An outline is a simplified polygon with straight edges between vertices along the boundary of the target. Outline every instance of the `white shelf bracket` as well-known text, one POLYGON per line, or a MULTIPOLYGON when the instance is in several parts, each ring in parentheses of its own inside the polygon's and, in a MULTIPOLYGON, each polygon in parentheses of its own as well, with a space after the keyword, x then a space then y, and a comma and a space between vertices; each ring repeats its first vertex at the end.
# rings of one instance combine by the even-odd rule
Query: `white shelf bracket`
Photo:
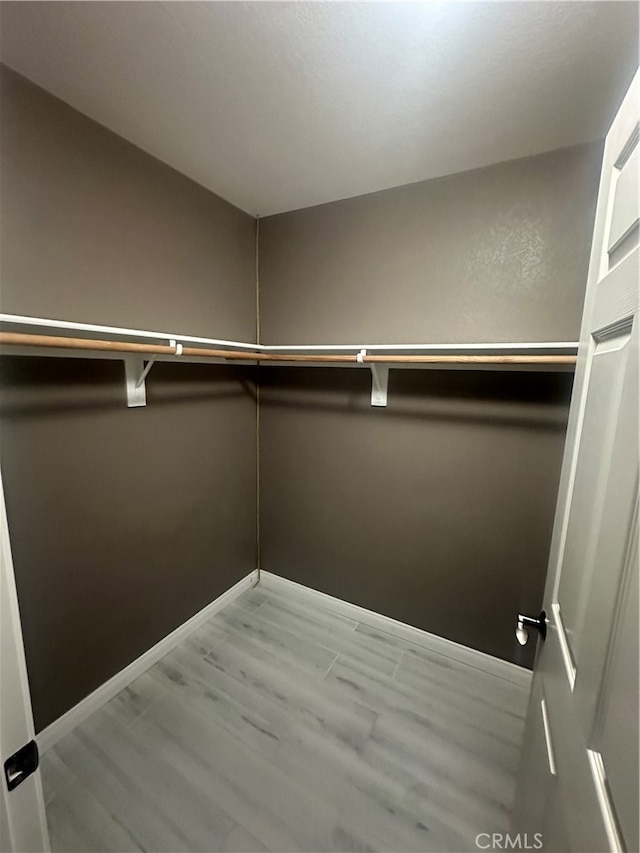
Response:
POLYGON ((371 364, 372 383, 371 400, 371 406, 386 407, 387 403, 389 365, 371 364))
POLYGON ((139 377, 136 383, 136 389, 143 385, 148 374, 155 361, 156 356, 152 356, 147 362, 147 363, 139 377))
MULTIPOLYGON (((128 407, 137 407, 146 406, 146 388, 145 381, 148 374, 156 359, 155 355, 145 358, 141 356, 133 354, 124 356, 127 403, 128 407)), ((169 345, 176 349, 175 355, 182 355, 183 347, 182 343, 177 343, 175 339, 170 339, 169 345)))
POLYGON ((153 362, 154 358, 151 358, 145 367, 145 360, 142 356, 133 354, 124 356, 125 377, 127 404, 128 407, 137 407, 146 406, 146 390, 145 379, 153 362))
MULTIPOLYGON (((372 379, 371 402, 371 406, 380 407, 387 407, 388 386, 389 366, 375 363, 369 363, 372 379)), ((356 356, 358 362, 364 365, 364 358, 367 353, 366 349, 362 349, 356 356)))

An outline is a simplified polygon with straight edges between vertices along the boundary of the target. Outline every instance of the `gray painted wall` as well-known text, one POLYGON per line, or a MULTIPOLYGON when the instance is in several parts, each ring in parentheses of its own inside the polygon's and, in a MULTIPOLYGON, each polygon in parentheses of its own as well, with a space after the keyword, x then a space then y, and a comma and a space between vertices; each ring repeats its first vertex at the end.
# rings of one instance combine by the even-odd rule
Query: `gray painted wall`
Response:
MULTIPOLYGON (((5 357, 1 364, 2 471, 37 730, 41 729, 256 567, 256 420, 254 370, 215 366, 155 364, 147 381, 147 408, 126 409, 122 362, 5 357)), ((2 71, 1 189, 2 193, 2 308, 4 312, 250 340, 255 340, 254 220, 6 69, 2 71)))
POLYGON ((601 144, 572 148, 265 219, 260 222, 260 303, 261 343, 345 343, 499 342, 577 339, 579 329, 602 150, 601 144))
POLYGON ((540 612, 564 440, 572 375, 428 370, 391 370, 388 408, 370 410, 370 378, 365 370, 327 368, 260 369, 261 564, 264 569, 480 650, 527 666, 532 664, 532 649, 522 649, 513 638, 517 611, 540 612))
POLYGON ((254 219, 3 66, 0 72, 0 96, 2 108, 0 189, 3 213, 0 233, 4 254, 2 261, 2 311, 10 313, 255 342, 256 326, 255 289, 255 223, 254 219))
POLYGON ((3 359, 0 413, 2 436, 2 471, 36 727, 44 727, 255 568, 255 370, 203 365, 155 364, 147 381, 147 407, 127 410, 120 362, 10 357, 3 359))
MULTIPOLYGON (((571 375, 496 371, 391 371, 388 409, 370 409, 370 377, 366 370, 319 369, 290 371, 261 368, 261 565, 265 569, 508 660, 531 665, 532 651, 519 648, 512 635, 518 610, 536 613, 541 604, 570 395, 571 375)), ((593 144, 261 220, 260 228, 260 304, 262 339, 264 343, 359 343, 572 340, 578 335, 600 166, 601 146, 593 144)))

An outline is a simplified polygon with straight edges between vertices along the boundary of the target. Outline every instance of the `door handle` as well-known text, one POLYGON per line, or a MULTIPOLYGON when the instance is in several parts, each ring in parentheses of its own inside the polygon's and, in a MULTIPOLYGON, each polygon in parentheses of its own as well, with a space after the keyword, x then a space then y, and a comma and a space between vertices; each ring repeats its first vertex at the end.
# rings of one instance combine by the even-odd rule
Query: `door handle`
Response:
POLYGON ((529 635, 527 628, 535 628, 540 634, 544 642, 547 632, 547 624, 546 613, 543 609, 538 617, 533 617, 521 614, 518 614, 515 634, 518 641, 521 645, 525 645, 528 641, 529 635))
POLYGON ((39 754, 37 745, 34 739, 26 744, 4 762, 4 771, 7 788, 10 792, 19 785, 38 768, 39 762, 39 754))

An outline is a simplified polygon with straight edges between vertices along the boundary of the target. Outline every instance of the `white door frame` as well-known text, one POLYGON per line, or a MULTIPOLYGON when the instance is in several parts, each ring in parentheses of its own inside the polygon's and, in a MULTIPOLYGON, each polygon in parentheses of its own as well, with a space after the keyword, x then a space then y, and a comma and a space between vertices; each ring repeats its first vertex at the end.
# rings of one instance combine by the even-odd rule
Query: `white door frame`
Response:
POLYGON ((14 573, 2 479, 0 474, 0 725, 0 752, 2 767, 2 796, 0 802, 0 850, 7 853, 47 853, 50 848, 41 778, 39 768, 10 792, 7 787, 4 769, 4 761, 29 741, 36 740, 18 600, 14 573))

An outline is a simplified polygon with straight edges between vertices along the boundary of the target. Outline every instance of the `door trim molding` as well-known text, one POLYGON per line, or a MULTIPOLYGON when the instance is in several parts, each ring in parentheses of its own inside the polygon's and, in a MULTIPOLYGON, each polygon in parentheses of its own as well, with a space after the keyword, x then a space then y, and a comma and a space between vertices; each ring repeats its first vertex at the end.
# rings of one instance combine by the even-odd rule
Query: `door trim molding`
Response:
POLYGON ((261 584, 266 588, 281 589, 294 588, 297 594, 308 597, 310 603, 316 603, 328 610, 347 617, 402 640, 520 686, 529 689, 533 673, 528 669, 407 624, 392 618, 345 601, 267 571, 263 569, 261 573, 261 584))
POLYGON ((258 572, 254 570, 153 646, 95 690, 40 732, 35 737, 40 752, 44 753, 52 747, 63 737, 126 687, 212 617, 244 592, 256 585, 258 581, 258 572))
MULTIPOLYGON (((34 721, 18 599, 2 478, 0 473, 0 599, 2 628, 1 632, 0 693, 0 731, 1 763, 34 737, 34 721)), ((44 797, 40 773, 36 772, 17 789, 9 793, 2 772, 0 798, 0 846, 5 850, 50 851, 50 841, 46 819, 44 797)))
POLYGON ((574 690, 576 678, 576 668, 566 634, 559 605, 558 602, 554 602, 551 607, 554 618, 558 636, 562 657, 571 691, 574 690))
POLYGON ((609 793, 604 766, 601 754, 591 749, 587 749, 588 759, 608 841, 611 853, 624 853, 625 848, 620 837, 613 805, 609 793))

